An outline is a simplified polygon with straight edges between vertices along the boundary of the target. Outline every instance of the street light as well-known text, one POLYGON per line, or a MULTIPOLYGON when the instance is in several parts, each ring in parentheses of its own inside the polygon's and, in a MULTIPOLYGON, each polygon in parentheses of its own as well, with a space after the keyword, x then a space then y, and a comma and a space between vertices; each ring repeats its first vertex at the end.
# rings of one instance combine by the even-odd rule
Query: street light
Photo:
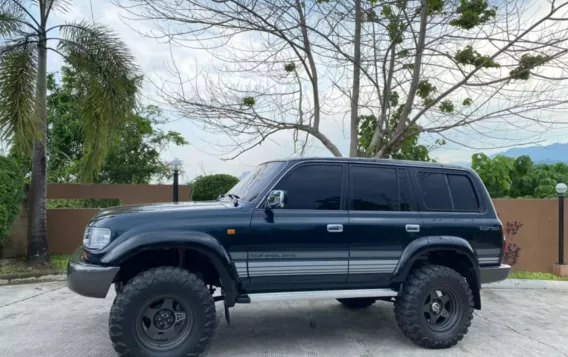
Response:
POLYGON ((173 172, 173 202, 175 203, 179 202, 179 184, 178 182, 179 172, 181 168, 182 164, 181 160, 177 158, 176 158, 170 162, 170 166, 173 172))
POLYGON ((568 188, 566 184, 562 183, 558 183, 556 186, 556 191, 558 195, 559 203, 559 233, 558 231, 559 239, 559 243, 558 262, 559 266, 564 264, 564 195, 568 188))

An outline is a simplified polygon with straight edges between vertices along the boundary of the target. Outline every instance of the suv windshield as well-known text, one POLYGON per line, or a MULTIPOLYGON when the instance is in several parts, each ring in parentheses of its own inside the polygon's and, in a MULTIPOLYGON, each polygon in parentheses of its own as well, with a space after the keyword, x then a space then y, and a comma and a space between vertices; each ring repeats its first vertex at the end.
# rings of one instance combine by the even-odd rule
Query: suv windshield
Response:
POLYGON ((250 202, 257 198, 261 192, 270 182, 279 171, 285 166, 285 162, 268 162, 258 166, 227 193, 225 197, 231 195, 235 195, 239 197, 239 200, 250 202))

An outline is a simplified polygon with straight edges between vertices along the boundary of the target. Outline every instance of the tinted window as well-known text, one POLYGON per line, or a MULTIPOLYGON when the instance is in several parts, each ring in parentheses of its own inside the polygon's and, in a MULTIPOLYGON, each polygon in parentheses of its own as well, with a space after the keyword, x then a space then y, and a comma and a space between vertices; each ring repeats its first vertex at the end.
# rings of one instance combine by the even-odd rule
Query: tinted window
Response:
POLYGON ((352 209, 364 211, 399 211, 399 193, 396 170, 395 169, 367 166, 351 166, 350 170, 352 181, 352 209))
POLYGON ((450 194, 446 180, 446 174, 427 172, 418 172, 418 178, 424 205, 429 210, 434 210, 453 211, 452 200, 451 202, 450 194))
POLYGON ((476 211, 479 209, 479 205, 478 200, 470 180, 467 176, 461 175, 447 175, 451 194, 455 210, 458 211, 476 211))
POLYGON ((412 192, 409 178, 408 173, 406 169, 398 169, 399 188, 400 192, 399 194, 400 202, 400 211, 409 211, 413 210, 412 199, 412 192))
POLYGON ((280 190, 285 190, 287 193, 287 200, 285 209, 308 209, 331 210, 339 210, 342 185, 342 177, 343 167, 340 165, 305 165, 296 169, 276 185, 275 189, 280 190))
POLYGON ((260 165, 252 172, 245 177, 230 190, 229 193, 239 196, 239 200, 252 202, 270 182, 281 169, 285 166, 285 162, 268 162, 260 165))

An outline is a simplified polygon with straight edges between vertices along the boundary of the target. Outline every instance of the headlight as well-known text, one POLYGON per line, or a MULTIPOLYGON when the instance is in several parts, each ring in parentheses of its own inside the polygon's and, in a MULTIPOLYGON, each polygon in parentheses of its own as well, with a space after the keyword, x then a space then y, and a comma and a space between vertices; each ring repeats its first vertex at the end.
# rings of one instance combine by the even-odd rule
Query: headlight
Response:
POLYGON ((111 230, 104 228, 98 228, 88 227, 85 232, 84 237, 83 243, 85 247, 92 249, 100 249, 106 246, 110 242, 111 234, 111 230))

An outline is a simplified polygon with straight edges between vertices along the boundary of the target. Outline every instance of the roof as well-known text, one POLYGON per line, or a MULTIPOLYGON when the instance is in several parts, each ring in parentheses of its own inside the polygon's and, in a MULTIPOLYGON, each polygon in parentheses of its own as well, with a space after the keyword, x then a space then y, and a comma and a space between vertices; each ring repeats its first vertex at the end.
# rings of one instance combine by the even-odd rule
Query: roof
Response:
POLYGON ((361 163, 384 164, 408 167, 438 168, 464 170, 469 171, 469 168, 457 165, 428 162, 405 160, 399 160, 379 158, 342 157, 305 157, 303 158, 293 158, 281 160, 272 160, 274 161, 297 162, 307 162, 314 161, 323 162, 327 161, 332 162, 342 162, 361 163))

